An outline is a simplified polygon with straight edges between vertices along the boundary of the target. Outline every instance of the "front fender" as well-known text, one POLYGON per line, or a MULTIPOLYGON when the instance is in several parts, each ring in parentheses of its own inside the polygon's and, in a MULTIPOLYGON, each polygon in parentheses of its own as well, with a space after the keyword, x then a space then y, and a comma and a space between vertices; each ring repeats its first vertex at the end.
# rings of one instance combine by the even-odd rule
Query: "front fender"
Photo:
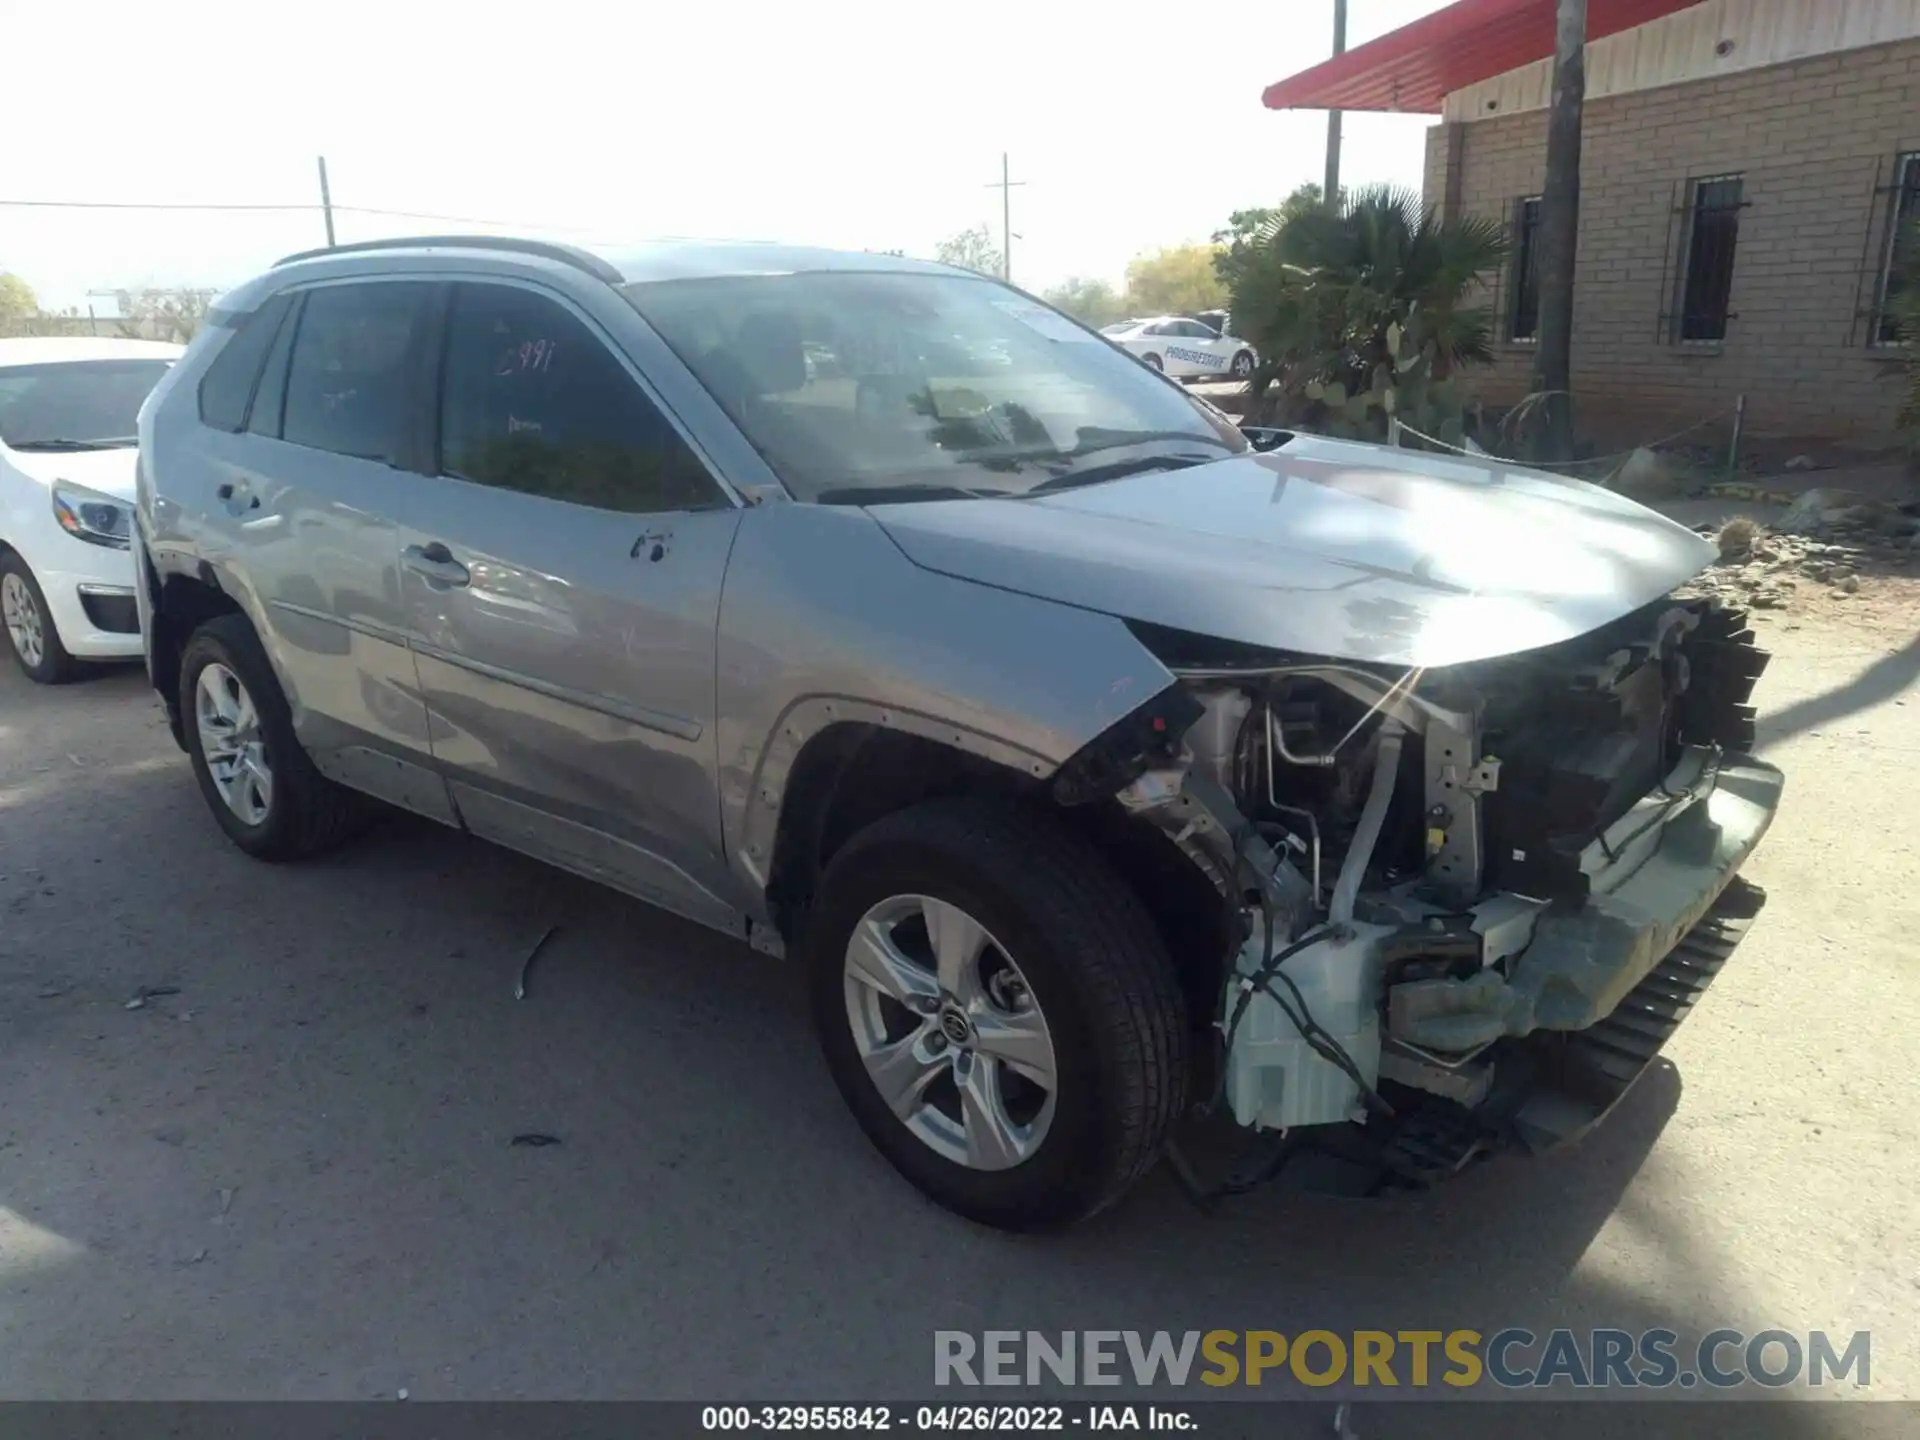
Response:
POLYGON ((1175 680, 1117 618, 927 571, 912 563, 868 514, 854 507, 772 503, 745 515, 729 565, 721 609, 718 648, 717 756, 723 829, 730 869, 762 906, 788 777, 806 743, 831 724, 853 721, 912 734, 1044 779, 1097 736, 1175 680))

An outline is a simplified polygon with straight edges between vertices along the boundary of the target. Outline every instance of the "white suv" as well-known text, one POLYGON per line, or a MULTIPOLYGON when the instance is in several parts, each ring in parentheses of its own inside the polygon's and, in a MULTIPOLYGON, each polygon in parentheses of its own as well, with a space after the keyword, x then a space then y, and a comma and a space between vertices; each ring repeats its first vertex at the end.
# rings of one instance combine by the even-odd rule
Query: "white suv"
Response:
POLYGON ((33 338, 0 340, 0 611, 8 641, 20 668, 34 681, 54 684, 72 677, 78 660, 137 659, 141 648, 129 545, 136 470, 137 416, 141 405, 182 349, 174 345, 119 339, 33 338))

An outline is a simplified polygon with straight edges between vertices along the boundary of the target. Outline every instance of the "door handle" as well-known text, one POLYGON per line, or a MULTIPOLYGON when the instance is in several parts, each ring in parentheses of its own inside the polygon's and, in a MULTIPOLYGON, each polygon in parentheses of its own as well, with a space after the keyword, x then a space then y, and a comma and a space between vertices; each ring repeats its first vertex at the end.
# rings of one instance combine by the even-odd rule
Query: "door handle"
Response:
POLYGON ((455 559, 445 545, 438 541, 424 546, 414 545, 406 546, 402 553, 403 565, 436 585, 450 587, 467 586, 470 581, 470 573, 467 567, 455 559))
POLYGON ((232 514, 238 514, 245 510, 254 510, 259 508, 260 500, 244 482, 240 483, 224 482, 216 488, 216 496, 232 514))

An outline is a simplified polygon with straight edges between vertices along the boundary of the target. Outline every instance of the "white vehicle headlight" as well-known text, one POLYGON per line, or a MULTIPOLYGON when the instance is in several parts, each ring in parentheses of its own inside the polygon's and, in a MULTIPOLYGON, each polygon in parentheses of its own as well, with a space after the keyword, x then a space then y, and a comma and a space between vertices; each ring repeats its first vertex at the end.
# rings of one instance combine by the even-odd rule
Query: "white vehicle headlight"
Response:
POLYGON ((130 548, 131 530, 131 507, 127 502, 65 481, 56 481, 51 490, 52 509, 57 522, 67 533, 87 543, 123 550, 130 548))

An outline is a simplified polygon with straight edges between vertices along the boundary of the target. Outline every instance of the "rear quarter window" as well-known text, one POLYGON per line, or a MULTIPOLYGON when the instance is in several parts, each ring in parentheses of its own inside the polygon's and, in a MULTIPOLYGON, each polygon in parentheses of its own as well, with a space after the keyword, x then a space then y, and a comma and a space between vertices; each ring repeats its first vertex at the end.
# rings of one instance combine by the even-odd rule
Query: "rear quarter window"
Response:
POLYGON ((427 327, 426 300, 436 286, 416 281, 371 281, 323 286, 308 293, 290 358, 280 436, 287 442, 352 458, 398 463, 412 394, 417 348, 427 327))
POLYGON ((240 321, 236 331, 227 339, 199 383, 198 408, 202 423, 213 428, 236 433, 244 429, 263 361, 276 336, 290 304, 289 297, 283 294, 272 298, 240 321))

